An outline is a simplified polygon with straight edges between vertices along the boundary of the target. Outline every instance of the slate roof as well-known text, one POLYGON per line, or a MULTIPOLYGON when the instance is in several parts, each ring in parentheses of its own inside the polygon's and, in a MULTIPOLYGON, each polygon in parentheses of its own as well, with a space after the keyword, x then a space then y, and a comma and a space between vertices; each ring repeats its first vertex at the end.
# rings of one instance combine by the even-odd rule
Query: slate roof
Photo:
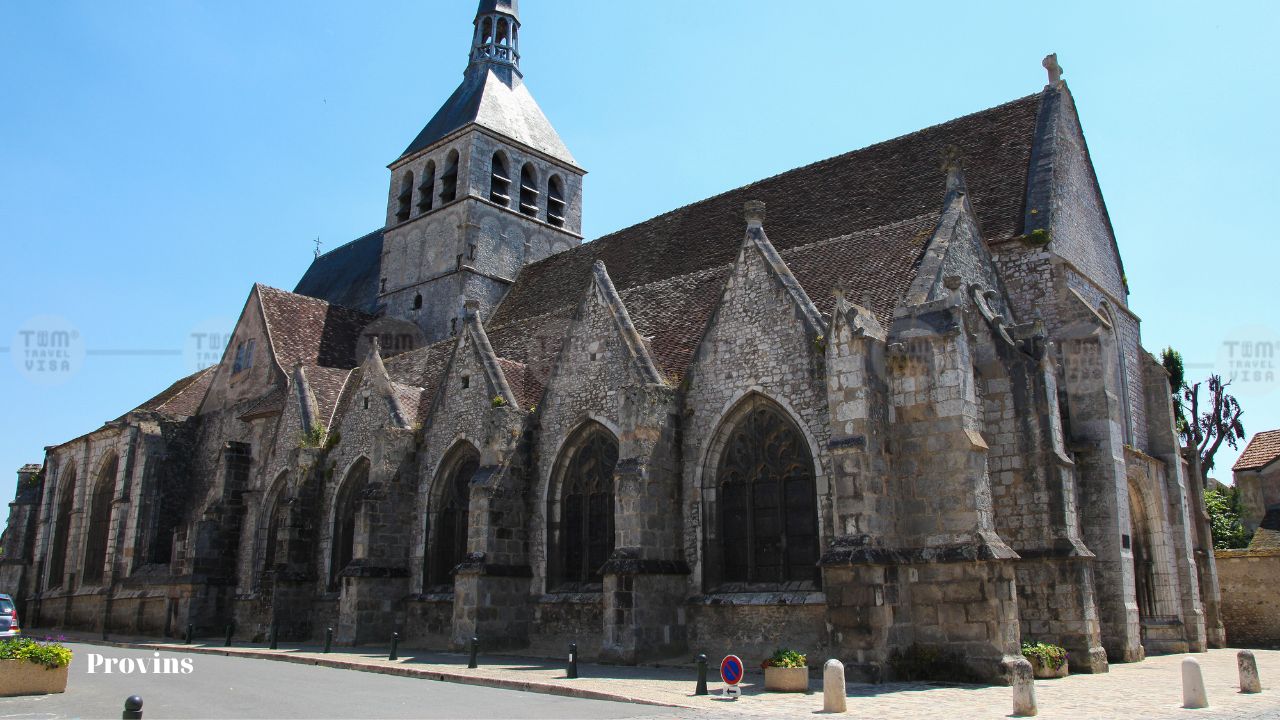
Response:
POLYGON ((383 244, 383 231, 381 228, 321 255, 312 262, 295 288, 294 293, 308 296, 371 314, 376 309, 379 286, 381 256, 383 244))
POLYGON ((256 284, 275 357, 280 365, 287 372, 298 365, 351 369, 358 364, 355 353, 360 331, 375 318, 367 314, 310 297, 256 284))
POLYGON ((1233 466, 1233 471, 1244 471, 1261 469, 1280 457, 1280 430, 1270 430, 1255 434, 1233 466))
POLYGON ((452 133, 472 124, 485 128, 574 167, 580 167, 518 75, 511 73, 510 84, 487 66, 473 63, 465 72, 463 81, 406 149, 401 157, 408 156, 433 145, 452 133))

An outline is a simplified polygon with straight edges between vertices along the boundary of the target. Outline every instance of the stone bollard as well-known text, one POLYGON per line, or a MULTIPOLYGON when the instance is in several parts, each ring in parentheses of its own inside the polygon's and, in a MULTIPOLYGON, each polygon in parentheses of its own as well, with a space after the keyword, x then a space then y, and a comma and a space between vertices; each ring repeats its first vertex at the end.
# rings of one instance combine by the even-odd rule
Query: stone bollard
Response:
POLYGON ((331 649, 333 637, 333 628, 329 626, 326 630, 325 638, 324 653, 329 653, 331 649))
POLYGON ((838 659, 830 659, 824 664, 823 685, 823 711, 830 713, 843 713, 847 711, 847 704, 844 666, 838 659))
POLYGON ((701 653, 697 658, 697 682, 695 691, 695 695, 708 695, 707 674, 707 656, 701 653))
POLYGON ((389 661, 398 661, 398 645, 400 638, 400 634, 397 632, 393 632, 391 642, 391 646, 388 658, 389 661))
POLYGON ((134 695, 126 699, 122 716, 122 720, 142 720, 143 716, 142 710, 143 704, 142 697, 134 695))
POLYGON ((1254 654, 1248 650, 1242 650, 1237 655, 1240 689, 1240 693, 1260 693, 1262 688, 1254 654))
POLYGON ((1196 709, 1208 707, 1207 696, 1199 662, 1189 656, 1182 660, 1183 708, 1196 709))
POLYGON ((1013 700, 1013 715, 1020 717, 1030 717, 1038 714, 1033 671, 1029 661, 1024 660, 1012 664, 1012 675, 1011 680, 1013 700))

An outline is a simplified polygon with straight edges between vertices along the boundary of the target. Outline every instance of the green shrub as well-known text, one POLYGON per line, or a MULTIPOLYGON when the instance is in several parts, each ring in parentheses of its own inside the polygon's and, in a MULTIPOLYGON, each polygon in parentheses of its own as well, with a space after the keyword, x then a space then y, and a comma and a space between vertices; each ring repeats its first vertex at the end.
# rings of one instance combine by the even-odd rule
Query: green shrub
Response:
POLYGON ((789 668, 800 668, 807 667, 807 656, 786 648, 780 648, 775 650, 772 656, 764 661, 761 665, 762 668, 770 667, 789 668))
POLYGON ((1068 659, 1067 651, 1062 647, 1052 644, 1040 642, 1023 641, 1022 646, 1022 654, 1029 660, 1037 661, 1045 667, 1055 670, 1059 669, 1068 659))
POLYGON ((40 642, 30 638, 17 637, 0 641, 0 660, 23 660, 53 668, 66 667, 70 663, 72 656, 71 650, 55 642, 40 642))

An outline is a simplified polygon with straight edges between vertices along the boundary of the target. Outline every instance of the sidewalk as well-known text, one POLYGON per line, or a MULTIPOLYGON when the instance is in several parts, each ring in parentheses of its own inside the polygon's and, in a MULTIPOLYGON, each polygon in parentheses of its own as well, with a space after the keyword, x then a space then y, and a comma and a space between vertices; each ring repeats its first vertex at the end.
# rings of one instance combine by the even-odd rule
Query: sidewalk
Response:
MULTIPOLYGON (((749 672, 739 702, 719 696, 718 662, 709 662, 710 696, 693 696, 696 674, 693 664, 683 667, 622 666, 579 663, 579 679, 567 680, 563 661, 480 653, 478 669, 468 669, 466 655, 403 649, 397 662, 387 660, 387 649, 341 647, 326 655, 319 646, 283 644, 275 652, 260 645, 222 646, 222 640, 199 639, 192 645, 115 636, 107 643, 90 634, 72 633, 66 639, 95 645, 138 648, 187 653, 204 653, 292 662, 573 697, 687 708, 690 716, 801 717, 821 712, 821 680, 812 680, 809 694, 764 693, 762 674, 749 672)), ((1280 717, 1280 651, 1255 651, 1265 691, 1249 696, 1238 692, 1235 650, 1223 649, 1194 655, 1203 670, 1211 707, 1204 710, 1181 710, 1181 655, 1152 657, 1141 663, 1112 665, 1109 674, 1081 675, 1035 683, 1041 718, 1177 717, 1250 718, 1280 717)), ((849 716, 932 718, 1006 718, 1011 710, 1011 689, 1004 687, 894 683, 875 685, 849 683, 849 716)))

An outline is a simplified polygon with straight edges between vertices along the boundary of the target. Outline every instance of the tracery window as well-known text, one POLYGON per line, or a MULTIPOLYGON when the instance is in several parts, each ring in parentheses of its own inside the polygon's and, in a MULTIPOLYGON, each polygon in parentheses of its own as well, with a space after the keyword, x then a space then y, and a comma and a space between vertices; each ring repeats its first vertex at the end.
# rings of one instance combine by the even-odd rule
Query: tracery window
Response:
POLYGON ((434 536, 434 551, 431 555, 428 569, 428 583, 434 585, 450 584, 452 570, 465 559, 467 548, 468 520, 471 481, 479 467, 479 455, 472 446, 466 445, 456 451, 436 481, 444 484, 437 491, 434 536))
POLYGON ((725 443, 716 474, 719 492, 721 575, 722 582, 758 583, 819 582, 817 563, 819 552, 816 492, 814 464, 805 439, 793 422, 774 404, 762 398, 753 398, 740 414, 725 443))
POLYGON ((87 530, 85 538, 84 568, 82 576, 85 583, 97 583, 103 579, 108 552, 108 541, 118 459, 114 455, 104 465, 101 471, 92 496, 87 530))
POLYGON ((613 477, 618 458, 618 444, 613 435, 599 425, 593 425, 579 435, 562 467, 560 492, 558 546, 552 555, 559 560, 558 579, 561 584, 595 585, 602 582, 601 568, 614 550, 614 489, 613 477))

